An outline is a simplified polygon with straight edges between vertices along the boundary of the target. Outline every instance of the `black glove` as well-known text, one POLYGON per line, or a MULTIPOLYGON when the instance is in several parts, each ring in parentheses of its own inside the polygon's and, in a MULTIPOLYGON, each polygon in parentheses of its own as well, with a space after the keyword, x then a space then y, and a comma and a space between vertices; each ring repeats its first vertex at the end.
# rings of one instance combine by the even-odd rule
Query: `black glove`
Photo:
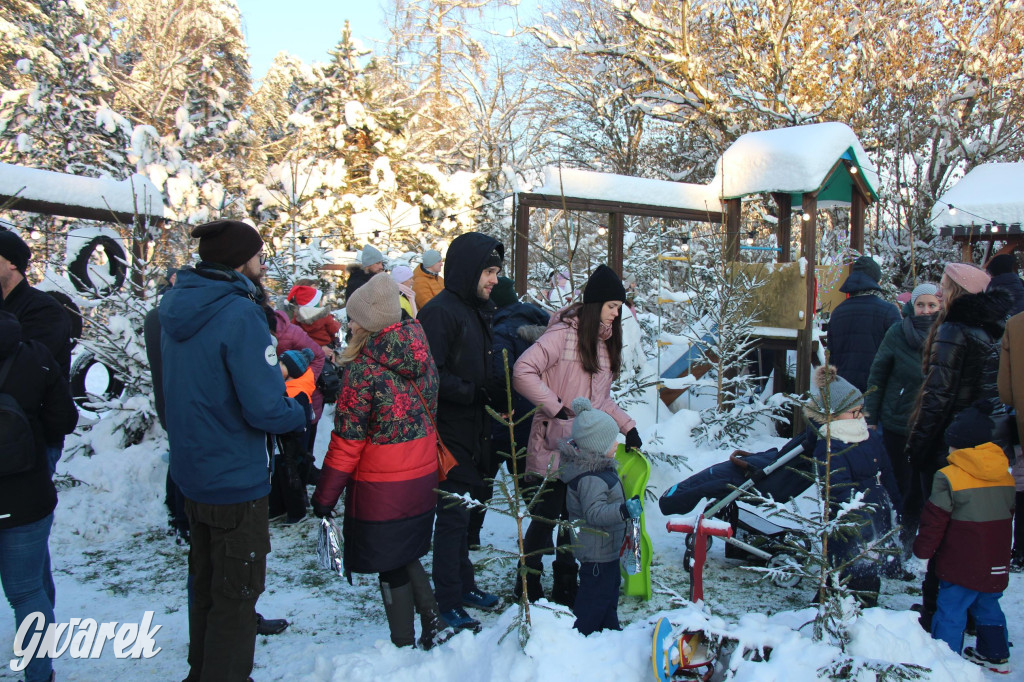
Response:
POLYGON ((567 407, 563 406, 560 410, 554 417, 555 419, 566 420, 572 419, 574 416, 572 412, 567 407))
POLYGON ((313 513, 317 518, 333 518, 333 507, 329 507, 318 503, 315 500, 311 502, 313 513))
POLYGON ((314 414, 308 398, 305 393, 300 392, 293 399, 304 408, 305 420, 303 426, 293 431, 292 433, 300 436, 307 433, 314 419, 314 414))
POLYGON ((627 449, 638 450, 642 447, 642 441, 635 426, 625 435, 625 444, 627 449))

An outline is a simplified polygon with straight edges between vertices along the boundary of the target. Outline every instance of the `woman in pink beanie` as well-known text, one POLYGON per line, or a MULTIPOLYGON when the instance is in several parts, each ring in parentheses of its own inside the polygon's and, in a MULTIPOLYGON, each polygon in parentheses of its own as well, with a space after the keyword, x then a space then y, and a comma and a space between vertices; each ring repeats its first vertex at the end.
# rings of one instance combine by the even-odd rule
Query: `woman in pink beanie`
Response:
MULTIPOLYGON (((909 537, 914 537, 925 501, 929 498, 935 473, 945 465, 948 451, 943 435, 957 414, 979 400, 991 401, 994 407, 999 405, 997 383, 1000 341, 1003 334, 1006 317, 1012 303, 1012 295, 1001 289, 985 291, 990 278, 985 271, 967 263, 951 263, 946 265, 940 285, 944 305, 929 333, 923 349, 924 372, 925 378, 910 420, 910 429, 906 446, 906 455, 912 468, 911 488, 904 503, 903 523, 909 537)), ((930 564, 922 587, 923 601, 921 624, 928 630, 937 602, 938 580, 930 564)), ((1007 421, 999 419, 1000 407, 991 416, 997 423, 1007 421)))

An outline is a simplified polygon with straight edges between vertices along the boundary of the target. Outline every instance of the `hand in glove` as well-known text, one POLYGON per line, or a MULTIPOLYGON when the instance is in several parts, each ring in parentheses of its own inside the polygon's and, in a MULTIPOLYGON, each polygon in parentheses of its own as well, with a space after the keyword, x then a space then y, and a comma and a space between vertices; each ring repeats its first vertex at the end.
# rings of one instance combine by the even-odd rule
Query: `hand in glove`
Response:
POLYGON ((639 451, 643 444, 636 428, 634 426, 625 436, 625 444, 628 449, 637 450, 639 451))
POLYGON ((313 500, 311 502, 313 513, 317 518, 333 518, 333 507, 328 507, 327 505, 321 504, 313 500))
POLYGON ((624 507, 625 506, 629 518, 635 519, 639 519, 642 513, 642 503, 638 495, 626 500, 624 507))

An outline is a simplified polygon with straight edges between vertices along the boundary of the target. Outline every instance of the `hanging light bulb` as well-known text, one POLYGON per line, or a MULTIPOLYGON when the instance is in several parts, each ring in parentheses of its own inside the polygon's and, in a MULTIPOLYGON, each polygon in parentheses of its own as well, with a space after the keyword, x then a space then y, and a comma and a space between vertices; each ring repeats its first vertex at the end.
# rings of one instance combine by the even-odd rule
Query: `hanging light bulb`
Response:
POLYGON ((803 221, 808 222, 806 221, 810 221, 811 217, 811 216, 808 212, 804 212, 801 216, 803 221))
POLYGON ((600 226, 597 231, 599 235, 603 236, 607 234, 607 230, 604 226, 600 226))
POLYGON ((957 214, 957 210, 955 206, 951 205, 949 205, 949 210, 948 208, 949 215, 954 216, 957 214))
POLYGON ((851 175, 854 175, 858 173, 858 169, 856 166, 852 166, 851 165, 850 170, 851 175))
POLYGON ((40 238, 40 232, 36 230, 32 230, 30 233, 30 238, 34 240, 36 240, 40 238))

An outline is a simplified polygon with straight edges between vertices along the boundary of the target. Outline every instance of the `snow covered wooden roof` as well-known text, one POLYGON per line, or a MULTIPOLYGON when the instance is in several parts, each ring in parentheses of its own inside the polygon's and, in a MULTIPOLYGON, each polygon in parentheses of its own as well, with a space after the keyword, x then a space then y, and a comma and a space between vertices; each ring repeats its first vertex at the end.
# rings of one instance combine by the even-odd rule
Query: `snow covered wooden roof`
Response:
POLYGON ((999 230, 1020 232, 1024 219, 1024 162, 1011 163, 991 163, 979 165, 970 171, 940 198, 932 209, 932 224, 944 234, 956 235, 995 229, 999 230))
POLYGON ((719 189, 722 200, 770 192, 787 193, 795 195, 818 191, 818 206, 849 204, 854 175, 859 175, 871 199, 877 199, 878 174, 852 129, 843 123, 829 122, 747 133, 742 136, 726 150, 716 167, 716 176, 710 185, 719 189))
POLYGON ((649 179, 576 169, 545 167, 543 171, 544 184, 532 191, 536 194, 582 200, 614 202, 632 205, 645 205, 687 211, 709 212, 718 214, 723 210, 714 186, 649 179))
POLYGON ((845 124, 832 122, 761 131, 743 135, 727 149, 717 164, 715 178, 705 185, 647 179, 583 170, 552 167, 544 168, 542 186, 531 191, 533 197, 546 196, 565 201, 566 208, 573 209, 572 200, 587 202, 612 202, 635 206, 641 205, 691 213, 720 214, 725 200, 766 193, 792 194, 797 206, 803 193, 817 193, 818 206, 850 205, 855 184, 869 200, 877 199, 878 173, 853 131, 845 124))
POLYGON ((124 223, 131 223, 135 215, 158 219, 166 218, 163 195, 147 177, 138 174, 121 181, 105 178, 91 178, 10 164, 0 163, 0 205, 12 202, 9 208, 53 215, 105 221, 115 219, 124 223))

